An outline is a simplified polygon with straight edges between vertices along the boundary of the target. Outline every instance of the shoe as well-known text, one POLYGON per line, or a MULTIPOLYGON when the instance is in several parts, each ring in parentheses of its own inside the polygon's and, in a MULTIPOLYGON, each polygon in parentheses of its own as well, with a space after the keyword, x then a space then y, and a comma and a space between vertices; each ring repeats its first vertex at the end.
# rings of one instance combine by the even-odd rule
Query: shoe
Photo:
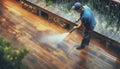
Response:
POLYGON ((85 49, 83 48, 80 46, 79 45, 76 49, 78 50, 85 49))

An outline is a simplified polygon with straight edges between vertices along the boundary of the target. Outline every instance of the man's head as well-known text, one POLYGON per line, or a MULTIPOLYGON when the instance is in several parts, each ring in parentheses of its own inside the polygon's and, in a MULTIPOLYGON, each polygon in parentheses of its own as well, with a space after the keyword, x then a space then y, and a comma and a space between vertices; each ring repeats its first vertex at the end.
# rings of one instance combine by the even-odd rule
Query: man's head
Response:
POLYGON ((81 13, 83 11, 83 7, 81 3, 80 2, 76 2, 73 6, 72 9, 79 13, 81 13))

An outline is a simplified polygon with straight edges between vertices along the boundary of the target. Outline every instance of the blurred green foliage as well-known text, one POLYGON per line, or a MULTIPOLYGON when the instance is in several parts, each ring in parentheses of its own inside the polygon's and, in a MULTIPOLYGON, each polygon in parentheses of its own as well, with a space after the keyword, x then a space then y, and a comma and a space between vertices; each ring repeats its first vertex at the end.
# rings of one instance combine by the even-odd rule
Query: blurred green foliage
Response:
POLYGON ((0 35, 0 69, 28 69, 28 66, 24 64, 24 62, 22 60, 27 53, 29 52, 28 49, 24 48, 24 49, 17 50, 13 50, 11 44, 6 40, 2 37, 0 35))

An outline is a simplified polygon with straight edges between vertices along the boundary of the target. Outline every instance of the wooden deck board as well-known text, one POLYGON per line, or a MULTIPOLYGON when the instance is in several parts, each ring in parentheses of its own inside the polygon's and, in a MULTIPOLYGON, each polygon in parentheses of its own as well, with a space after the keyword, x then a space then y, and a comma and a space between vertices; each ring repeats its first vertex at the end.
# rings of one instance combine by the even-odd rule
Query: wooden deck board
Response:
MULTIPOLYGON (((12 40, 13 44, 15 44, 20 43, 20 44, 25 46, 25 47, 29 48, 30 52, 29 53, 25 58, 24 60, 29 64, 30 68, 31 69, 119 69, 120 64, 118 63, 120 62, 118 58, 117 59, 117 54, 109 50, 105 49, 102 48, 99 43, 94 40, 91 40, 90 47, 86 48, 85 50, 81 50, 81 51, 75 49, 75 45, 79 45, 81 43, 81 39, 82 39, 81 35, 74 32, 67 37, 64 41, 59 44, 55 44, 49 43, 49 41, 45 43, 42 43, 38 38, 45 37, 55 34, 60 34, 68 32, 68 31, 62 28, 54 23, 48 21, 41 17, 39 17, 31 13, 20 7, 20 5, 15 2, 11 0, 4 0, 4 6, 7 8, 1 8, 3 12, 3 16, 0 18, 4 20, 0 20, 2 24, 0 24, 0 34, 3 35, 9 39, 12 40), (10 9, 14 9, 15 11, 15 12, 10 10, 10 9), (15 41, 13 40, 14 38, 15 40, 15 41), (19 12, 19 16, 18 14, 19 12), (11 37, 8 37, 9 36, 11 37)), ((22 47, 16 46, 17 48, 21 48, 22 47)))

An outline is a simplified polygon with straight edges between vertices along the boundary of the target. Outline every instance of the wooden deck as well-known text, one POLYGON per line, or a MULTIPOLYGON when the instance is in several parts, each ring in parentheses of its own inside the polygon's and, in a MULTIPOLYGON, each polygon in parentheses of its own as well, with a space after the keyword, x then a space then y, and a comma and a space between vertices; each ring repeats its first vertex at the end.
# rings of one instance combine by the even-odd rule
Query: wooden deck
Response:
POLYGON ((48 21, 41 17, 39 17, 31 13, 20 7, 20 5, 15 2, 13 1, 15 0, 4 0, 3 5, 5 6, 0 8, 2 12, 2 16, 0 18, 0 35, 2 35, 9 39, 15 47, 15 48, 19 48, 26 47, 30 50, 29 54, 26 56, 24 60, 26 61, 30 68, 31 69, 120 69, 120 61, 117 54, 112 51, 105 48, 104 47, 103 45, 93 39, 92 39, 89 47, 87 47, 83 50, 76 50, 75 47, 76 45, 80 45, 82 37, 81 35, 75 32, 74 32, 67 37, 64 41, 58 44, 54 43, 50 43, 49 40, 44 43, 43 42, 42 43, 40 38, 44 38, 45 37, 54 35, 61 34, 68 32, 68 31, 62 28, 54 23, 48 21))

